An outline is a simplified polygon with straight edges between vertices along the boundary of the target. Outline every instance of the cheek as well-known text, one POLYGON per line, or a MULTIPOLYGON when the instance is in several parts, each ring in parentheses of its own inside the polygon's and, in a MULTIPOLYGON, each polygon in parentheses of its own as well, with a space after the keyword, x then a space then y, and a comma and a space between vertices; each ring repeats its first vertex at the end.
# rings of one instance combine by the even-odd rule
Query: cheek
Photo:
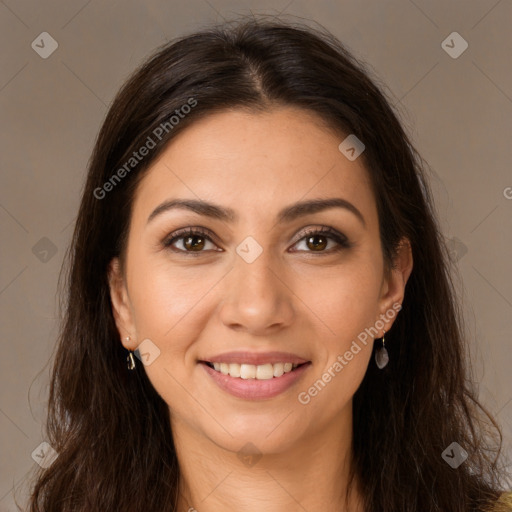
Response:
POLYGON ((369 256, 366 260, 361 254, 352 264, 334 269, 320 279, 312 276, 301 284, 302 290, 296 294, 305 298, 306 289, 315 290, 309 296, 309 300, 305 301, 321 320, 318 325, 322 327, 316 351, 319 356, 319 366, 306 384, 304 398, 309 400, 318 415, 329 417, 335 414, 350 400, 362 381, 369 365, 373 347, 373 334, 371 329, 378 318, 378 302, 382 276, 380 272, 379 262, 369 256))
POLYGON ((186 323, 189 316, 205 297, 208 291, 215 283, 215 278, 204 267, 195 269, 174 267, 160 262, 153 262, 146 259, 133 274, 130 288, 136 317, 137 327, 143 335, 148 336, 152 335, 157 339, 165 339, 182 323, 186 323))
POLYGON ((302 299, 307 289, 314 290, 305 302, 308 307, 316 315, 309 315, 310 321, 315 321, 318 326, 315 352, 319 359, 319 364, 301 390, 300 403, 311 407, 312 415, 327 421, 347 405, 360 385, 369 365, 373 347, 373 338, 369 329, 374 326, 377 319, 378 301, 381 279, 377 266, 359 264, 334 271, 321 279, 311 277, 301 283, 302 290, 297 293, 302 299))
POLYGON ((143 271, 133 276, 131 287, 132 302, 135 314, 137 334, 139 341, 149 339, 156 346, 155 351, 158 355, 150 364, 145 366, 145 371, 154 388, 173 411, 185 411, 191 406, 189 393, 184 391, 184 383, 187 382, 196 364, 192 357, 194 352, 190 350, 205 328, 205 319, 209 317, 204 307, 208 307, 208 290, 215 284, 211 277, 203 276, 194 278, 188 274, 160 265, 146 265, 143 271))
POLYGON ((316 315, 330 335, 327 339, 339 344, 347 341, 374 324, 378 310, 381 280, 378 266, 369 261, 365 263, 362 258, 350 265, 334 267, 328 271, 303 273, 296 283, 296 294, 303 301, 305 306, 316 315))

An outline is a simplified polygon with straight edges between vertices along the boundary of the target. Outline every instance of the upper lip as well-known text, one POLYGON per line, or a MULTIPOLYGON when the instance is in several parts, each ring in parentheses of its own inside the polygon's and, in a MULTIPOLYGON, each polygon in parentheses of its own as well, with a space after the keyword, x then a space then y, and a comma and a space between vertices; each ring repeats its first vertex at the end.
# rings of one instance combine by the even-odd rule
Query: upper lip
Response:
POLYGON ((285 352, 275 352, 277 351, 260 353, 245 351, 235 351, 217 355, 200 360, 206 362, 249 364, 256 365, 283 363, 302 364, 309 362, 309 361, 294 354, 285 352))

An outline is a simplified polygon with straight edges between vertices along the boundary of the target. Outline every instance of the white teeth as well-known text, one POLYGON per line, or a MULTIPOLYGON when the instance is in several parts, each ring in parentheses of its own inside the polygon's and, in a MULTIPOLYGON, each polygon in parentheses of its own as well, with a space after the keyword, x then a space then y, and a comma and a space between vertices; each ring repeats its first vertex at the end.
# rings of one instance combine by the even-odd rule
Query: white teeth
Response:
POLYGON ((277 363, 273 365, 273 376, 275 377, 279 377, 283 375, 284 371, 284 364, 282 363, 277 363))
POLYGON ((231 363, 229 366, 229 375, 233 377, 240 377, 241 375, 241 365, 237 363, 231 363))
POLYGON ((240 371, 240 377, 243 379, 252 379, 256 378, 256 370, 257 370, 256 366, 247 364, 241 364, 240 371))
POLYGON ((256 368, 256 379, 262 380, 266 380, 274 378, 273 377, 273 365, 271 364, 266 364, 262 365, 258 365, 256 368))
POLYGON ((220 363, 214 362, 213 366, 215 370, 225 375, 229 375, 232 377, 247 379, 268 380, 273 378, 282 376, 284 373, 288 373, 297 367, 299 364, 291 363, 281 363, 257 365, 232 363, 220 363))

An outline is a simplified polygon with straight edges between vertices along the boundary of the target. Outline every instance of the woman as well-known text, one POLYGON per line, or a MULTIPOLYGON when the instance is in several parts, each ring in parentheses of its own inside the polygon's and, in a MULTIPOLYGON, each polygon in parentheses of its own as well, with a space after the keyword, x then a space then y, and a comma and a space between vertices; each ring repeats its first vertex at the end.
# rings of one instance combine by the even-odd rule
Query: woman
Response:
POLYGON ((39 475, 31 497, 31 511, 136 511, 319 510, 361 512, 512 510, 512 499, 504 491, 505 473, 491 454, 477 392, 469 384, 463 329, 444 245, 421 161, 385 98, 364 69, 333 36, 297 25, 252 20, 213 28, 179 39, 161 48, 130 78, 113 102, 95 145, 70 252, 67 308, 51 382, 47 438, 59 456, 39 475))

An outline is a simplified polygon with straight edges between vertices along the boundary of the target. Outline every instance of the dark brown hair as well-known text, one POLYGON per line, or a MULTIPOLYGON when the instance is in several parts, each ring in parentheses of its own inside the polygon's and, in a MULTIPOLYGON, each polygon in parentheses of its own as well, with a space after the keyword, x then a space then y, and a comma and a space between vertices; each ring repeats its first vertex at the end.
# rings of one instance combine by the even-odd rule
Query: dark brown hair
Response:
POLYGON ((366 145, 362 157, 370 176, 379 215, 380 236, 386 266, 389 270, 399 242, 405 236, 412 246, 414 266, 405 291, 403 307, 386 339, 391 361, 382 371, 370 365, 353 401, 354 415, 353 474, 358 476, 367 512, 477 512, 486 508, 501 494, 504 471, 498 464, 503 436, 497 423, 479 403, 468 358, 467 345, 448 252, 438 225, 423 160, 416 152, 383 91, 365 63, 358 60, 331 33, 296 23, 271 20, 244 19, 211 27, 173 41, 158 49, 129 79, 112 103, 95 144, 67 261, 65 314, 52 371, 46 438, 59 455, 49 469, 40 469, 30 497, 30 511, 115 511, 175 511, 179 474, 167 405, 151 385, 141 364, 132 372, 127 371, 126 356, 112 314, 107 271, 111 258, 124 255, 132 202, 137 183, 173 137, 200 118, 228 109, 270 110, 273 106, 295 106, 315 113, 339 134, 354 134, 366 145), (440 455, 455 440, 469 453, 467 461, 454 470, 440 455), (154 132, 183 106, 195 104, 158 140, 154 132), (135 151, 147 144, 149 136, 156 145, 134 166, 126 166, 135 151), (490 436, 488 425, 500 436, 490 436))

